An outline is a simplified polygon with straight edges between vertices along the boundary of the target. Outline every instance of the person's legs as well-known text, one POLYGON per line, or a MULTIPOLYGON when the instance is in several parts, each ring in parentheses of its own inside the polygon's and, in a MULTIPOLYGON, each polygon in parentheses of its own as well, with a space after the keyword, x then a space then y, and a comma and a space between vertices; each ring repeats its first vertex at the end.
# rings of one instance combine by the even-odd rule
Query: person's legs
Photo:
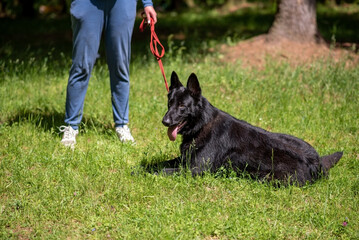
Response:
POLYGON ((72 65, 70 71, 67 88, 65 123, 76 130, 82 119, 84 101, 90 76, 92 70, 96 59, 98 55, 98 51, 100 43, 101 35, 104 23, 104 0, 74 0, 71 5, 71 15, 73 34, 73 48, 72 65))
POLYGON ((129 76, 129 68, 131 52, 131 41, 133 28, 136 15, 136 7, 137 1, 133 0, 109 0, 106 7, 108 11, 106 17, 105 32, 106 54, 110 74, 111 92, 114 122, 116 127, 121 127, 125 125, 129 122, 129 76))

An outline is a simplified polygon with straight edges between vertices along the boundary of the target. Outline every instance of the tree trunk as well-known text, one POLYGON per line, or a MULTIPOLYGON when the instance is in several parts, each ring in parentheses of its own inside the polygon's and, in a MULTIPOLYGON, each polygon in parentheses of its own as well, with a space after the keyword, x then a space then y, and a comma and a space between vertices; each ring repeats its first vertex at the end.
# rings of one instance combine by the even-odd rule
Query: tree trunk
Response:
POLYGON ((184 0, 185 4, 186 2, 187 7, 191 8, 195 8, 196 6, 195 2, 193 1, 195 0, 184 0))
POLYGON ((293 41, 301 42, 318 43, 322 43, 323 40, 318 30, 316 18, 316 0, 281 0, 279 3, 277 13, 273 24, 269 31, 268 38, 266 38, 270 41, 278 41, 283 38, 293 41))

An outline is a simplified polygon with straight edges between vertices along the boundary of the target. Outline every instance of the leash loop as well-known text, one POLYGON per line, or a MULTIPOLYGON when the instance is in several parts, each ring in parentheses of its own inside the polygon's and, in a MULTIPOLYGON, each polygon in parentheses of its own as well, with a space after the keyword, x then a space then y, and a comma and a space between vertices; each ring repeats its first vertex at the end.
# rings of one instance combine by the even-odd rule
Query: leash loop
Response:
POLYGON ((165 49, 162 44, 161 44, 157 35, 155 31, 155 26, 154 21, 152 18, 148 19, 147 18, 144 12, 143 11, 141 15, 143 19, 141 23, 139 28, 142 33, 149 24, 151 32, 150 49, 152 53, 156 58, 158 62, 160 69, 164 79, 166 89, 169 91, 169 89, 168 85, 163 66, 161 58, 163 57, 165 53, 165 49), (158 45, 161 49, 161 53, 159 53, 158 45))

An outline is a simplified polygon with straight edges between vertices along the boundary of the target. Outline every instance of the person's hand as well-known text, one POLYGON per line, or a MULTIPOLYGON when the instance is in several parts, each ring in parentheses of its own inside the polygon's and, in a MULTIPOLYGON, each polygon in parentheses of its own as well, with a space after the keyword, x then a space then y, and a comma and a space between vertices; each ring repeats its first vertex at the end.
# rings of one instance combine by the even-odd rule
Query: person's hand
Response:
POLYGON ((157 14, 155 10, 152 6, 148 6, 144 8, 145 13, 148 20, 148 22, 150 18, 152 18, 154 22, 155 25, 157 21, 157 14))

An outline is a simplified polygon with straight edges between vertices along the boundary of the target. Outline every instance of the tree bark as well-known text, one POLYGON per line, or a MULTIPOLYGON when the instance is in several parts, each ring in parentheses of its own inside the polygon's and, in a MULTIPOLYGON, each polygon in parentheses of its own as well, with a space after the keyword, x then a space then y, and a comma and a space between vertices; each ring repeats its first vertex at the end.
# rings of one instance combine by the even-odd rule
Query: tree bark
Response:
POLYGON ((195 0, 184 0, 185 4, 186 2, 187 7, 191 8, 195 8, 196 6, 195 2, 193 1, 195 0))
POLYGON ((317 26, 316 13, 316 0, 281 0, 279 3, 277 13, 274 22, 269 31, 267 38, 270 41, 278 41, 281 39, 285 38, 292 41, 312 43, 322 43, 323 40, 320 34, 317 26))

